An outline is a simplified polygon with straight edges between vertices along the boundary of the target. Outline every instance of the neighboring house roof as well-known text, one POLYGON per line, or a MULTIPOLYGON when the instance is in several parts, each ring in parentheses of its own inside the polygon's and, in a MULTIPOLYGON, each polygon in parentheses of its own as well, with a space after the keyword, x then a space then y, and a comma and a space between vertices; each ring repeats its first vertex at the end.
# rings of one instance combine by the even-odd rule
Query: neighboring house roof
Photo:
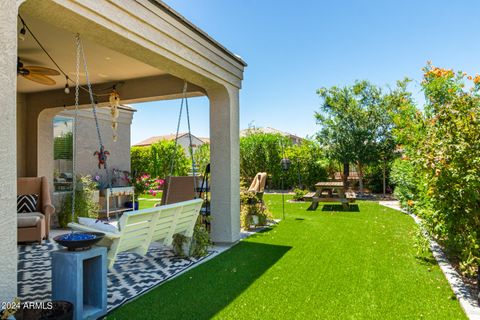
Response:
MULTIPOLYGON (((174 134, 167 134, 169 135, 153 136, 135 144, 133 145, 136 146, 149 146, 157 142, 162 141, 170 141, 175 140, 176 135, 174 134)), ((208 138, 199 138, 192 134, 192 138, 195 138, 205 143, 210 143, 210 139, 208 138)), ((178 135, 178 139, 183 138, 181 137, 187 136, 188 138, 188 133, 184 132, 186 133, 179 133, 178 135)))
POLYGON ((269 133, 274 134, 278 134, 299 140, 300 141, 305 139, 303 138, 302 138, 294 134, 293 134, 276 129, 275 128, 267 127, 261 128, 263 127, 259 127, 257 128, 251 128, 245 129, 240 131, 240 135, 241 137, 246 136, 252 133, 263 133, 267 134, 269 133))
POLYGON ((173 9, 164 2, 160 0, 148 0, 152 3, 175 19, 183 24, 188 28, 196 33, 201 37, 209 42, 213 45, 244 66, 247 66, 246 62, 239 56, 233 53, 205 32, 196 26, 179 13, 173 9))

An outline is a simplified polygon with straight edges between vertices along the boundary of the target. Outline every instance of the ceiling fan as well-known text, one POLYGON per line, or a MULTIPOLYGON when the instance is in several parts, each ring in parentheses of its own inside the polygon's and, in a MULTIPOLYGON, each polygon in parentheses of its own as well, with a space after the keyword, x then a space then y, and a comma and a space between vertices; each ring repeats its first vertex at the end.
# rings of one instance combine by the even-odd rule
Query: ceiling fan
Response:
POLYGON ((60 75, 60 72, 54 69, 38 66, 25 66, 22 61, 18 57, 17 64, 17 75, 20 75, 25 78, 32 81, 45 85, 55 85, 56 81, 49 76, 56 76, 60 75))

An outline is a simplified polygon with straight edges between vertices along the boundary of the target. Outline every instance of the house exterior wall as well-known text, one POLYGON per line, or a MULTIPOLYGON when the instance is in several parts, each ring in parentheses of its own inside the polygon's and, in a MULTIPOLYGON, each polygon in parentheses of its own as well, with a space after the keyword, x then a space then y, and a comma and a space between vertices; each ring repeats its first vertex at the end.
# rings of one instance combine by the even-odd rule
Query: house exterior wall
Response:
POLYGON ((0 249, 0 268, 1 272, 0 283, 0 301, 6 302, 11 301, 16 296, 17 290, 17 245, 16 192, 17 163, 16 150, 16 75, 17 53, 17 7, 15 1, 0 0, 0 53, 0 68, 3 72, 0 77, 0 100, 2 104, 0 108, 0 126, 2 130, 0 137, 0 249))
MULTIPOLYGON (((111 126, 110 110, 103 108, 97 110, 100 131, 105 148, 110 154, 107 159, 107 164, 110 171, 114 168, 122 170, 130 171, 130 142, 131 125, 134 113, 130 111, 121 110, 119 118, 117 120, 118 124, 117 133, 117 141, 113 142, 113 132, 111 126)), ((99 149, 99 143, 95 123, 91 109, 79 111, 78 118, 76 145, 76 169, 78 174, 87 175, 93 175, 97 173, 101 175, 105 175, 104 169, 98 169, 98 159, 92 154, 99 149)), ((59 113, 61 115, 74 117, 74 113, 71 111, 59 113)))
POLYGON ((18 93, 17 96, 17 111, 16 113, 17 117, 16 121, 17 129, 16 128, 17 138, 16 140, 17 144, 17 177, 22 177, 26 176, 26 166, 27 160, 26 151, 27 127, 27 112, 26 95, 18 93))
MULTIPOLYGON (((187 134, 178 138, 177 143, 182 146, 186 155, 189 156, 190 156, 189 145, 190 147, 190 140, 188 134, 187 134)), ((204 144, 204 142, 196 137, 192 135, 192 137, 193 153, 199 147, 204 144)))

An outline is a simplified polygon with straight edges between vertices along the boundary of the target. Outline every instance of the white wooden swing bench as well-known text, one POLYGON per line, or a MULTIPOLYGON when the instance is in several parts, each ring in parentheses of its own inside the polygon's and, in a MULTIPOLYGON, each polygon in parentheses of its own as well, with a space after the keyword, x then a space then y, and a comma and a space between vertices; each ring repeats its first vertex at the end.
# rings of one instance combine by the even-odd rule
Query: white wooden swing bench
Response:
POLYGON ((173 240, 173 235, 178 233, 188 237, 192 237, 195 224, 201 208, 203 201, 202 199, 195 199, 166 205, 124 213, 119 220, 118 225, 119 229, 119 233, 110 233, 77 223, 69 223, 68 226, 74 230, 92 232, 100 232, 105 233, 105 237, 96 245, 107 247, 108 249, 107 260, 109 269, 114 265, 117 254, 124 251, 130 251, 142 255, 146 254, 151 243, 158 242, 164 245, 171 245, 173 240))

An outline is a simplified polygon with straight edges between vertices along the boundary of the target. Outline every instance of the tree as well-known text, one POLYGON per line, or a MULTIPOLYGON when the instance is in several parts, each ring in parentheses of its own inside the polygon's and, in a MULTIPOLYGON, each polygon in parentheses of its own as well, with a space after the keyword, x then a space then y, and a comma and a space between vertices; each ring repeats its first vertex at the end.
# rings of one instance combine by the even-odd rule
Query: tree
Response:
POLYGON ((378 127, 377 150, 382 168, 383 188, 383 195, 386 196, 386 173, 388 164, 394 160, 396 156, 396 148, 397 146, 394 134, 395 125, 394 118, 398 115, 400 107, 407 105, 413 106, 413 99, 411 93, 407 91, 407 87, 411 80, 407 78, 401 81, 397 81, 397 87, 382 97, 382 102, 378 111, 378 127))
POLYGON ((280 167, 280 161, 283 157, 282 152, 282 146, 287 149, 291 144, 291 140, 279 134, 252 133, 240 139, 240 169, 241 179, 242 177, 248 184, 258 172, 268 172, 268 183, 271 188, 280 188, 282 173, 280 167))
POLYGON ((363 193, 363 174, 365 165, 378 161, 382 147, 386 145, 388 139, 386 135, 389 131, 389 119, 386 115, 388 103, 386 104, 380 88, 366 81, 356 81, 354 86, 323 88, 316 91, 323 101, 320 111, 315 113, 316 119, 321 128, 316 137, 327 151, 327 156, 343 164, 354 163, 357 167, 360 183, 360 193, 363 193))
POLYGON ((286 182, 289 186, 296 186, 301 189, 308 188, 313 189, 315 184, 320 181, 324 180, 328 177, 327 168, 329 164, 328 160, 325 157, 321 147, 317 140, 304 139, 301 144, 289 146, 285 151, 286 157, 291 160, 291 166, 288 173, 288 178, 286 182))
POLYGON ((180 145, 175 146, 175 142, 163 140, 146 147, 131 147, 131 171, 135 178, 136 177, 141 174, 146 173, 154 177, 166 178, 170 173, 173 157, 174 159, 174 163, 172 175, 180 176, 187 175, 191 167, 191 162, 187 157, 183 149, 180 145))
POLYGON ((170 175, 177 176, 182 176, 187 175, 191 167, 191 161, 187 157, 182 146, 177 144, 175 149, 175 141, 162 140, 151 145, 150 149, 151 155, 150 154, 151 159, 150 176, 164 178, 170 175), (172 160, 173 162, 173 169, 172 166, 172 160))
POLYGON ((133 146, 130 151, 131 159, 131 173, 136 177, 144 173, 150 174, 151 161, 150 154, 150 146, 133 146))
POLYGON ((210 163, 210 144, 208 143, 204 143, 195 150, 194 155, 194 159, 198 172, 198 174, 203 174, 205 171, 206 166, 210 163))
POLYGON ((310 139, 304 139, 302 143, 297 145, 293 145, 290 139, 279 134, 264 133, 256 132, 248 135, 240 139, 240 170, 241 178, 248 184, 258 172, 267 172, 268 176, 267 183, 270 188, 280 189, 282 185, 281 182, 284 178, 284 187, 289 188, 293 187, 308 188, 312 188, 316 182, 323 180, 328 176, 327 169, 330 163, 325 157, 320 145, 317 141, 310 139), (285 156, 291 160, 291 167, 287 172, 283 172, 280 167, 280 161, 285 156))

